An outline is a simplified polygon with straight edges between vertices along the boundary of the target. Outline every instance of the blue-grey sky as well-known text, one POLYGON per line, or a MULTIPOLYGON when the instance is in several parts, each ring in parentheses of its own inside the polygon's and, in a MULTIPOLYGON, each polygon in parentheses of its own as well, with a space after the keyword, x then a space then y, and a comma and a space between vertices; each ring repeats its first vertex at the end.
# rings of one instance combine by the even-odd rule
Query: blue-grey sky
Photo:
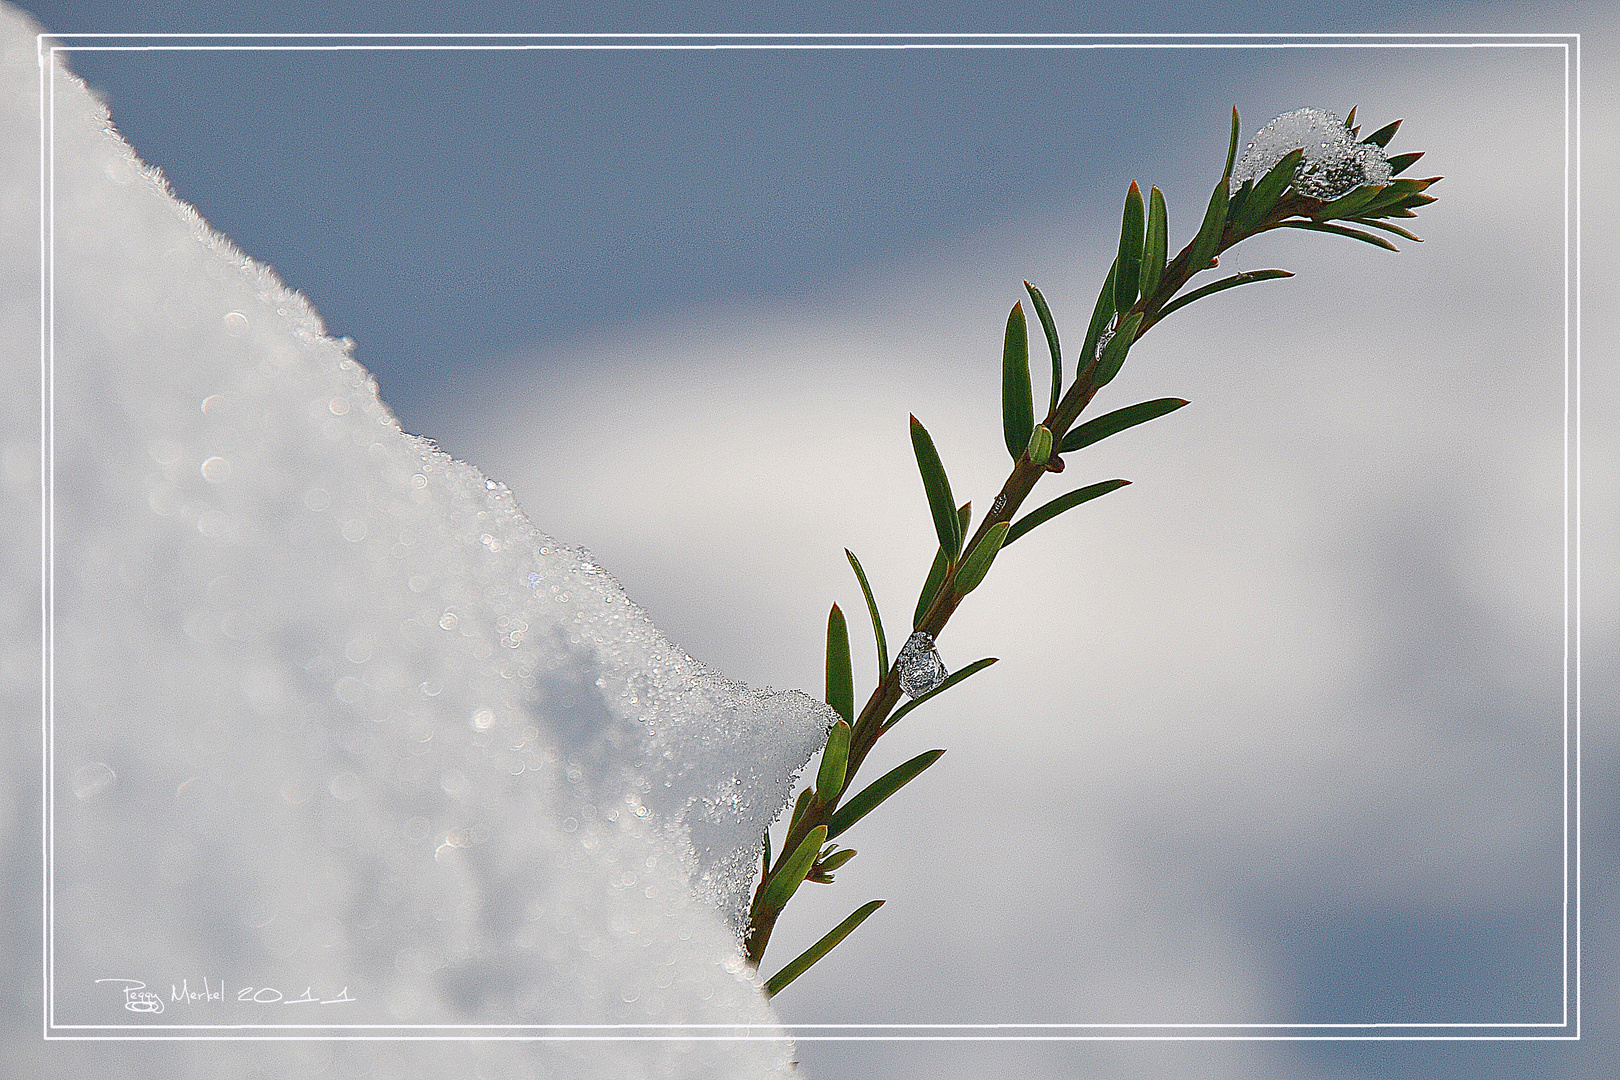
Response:
MULTIPOLYGON (((116 124, 212 223, 319 303, 332 333, 351 335, 408 428, 469 366, 526 346, 576 341, 595 329, 662 322, 694 306, 759 301, 814 308, 831 284, 929 250, 943 239, 1027 215, 1101 212, 1126 172, 1181 169, 1185 147, 1219 141, 1226 106, 1244 99, 1265 110, 1252 92, 1298 61, 1297 53, 1021 52, 893 53, 463 53, 448 58, 396 53, 75 53, 74 68, 111 101, 116 124), (1205 131, 1155 131, 1154 119, 1197 101, 1207 106, 1205 131)), ((1497 29, 1408 5, 1358 6, 1353 26, 1335 5, 1277 13, 1265 5, 1186 6, 1123 14, 1053 7, 1000 11, 870 6, 809 12, 639 9, 542 10, 494 20, 476 5, 433 5, 430 10, 279 4, 273 13, 208 7, 37 3, 27 6, 54 32, 602 31, 1050 31, 1161 32, 1497 29)))
POLYGON ((832 284, 930 250, 944 239, 1023 215, 1098 210, 1113 200, 1121 165, 1169 148, 1141 137, 1168 104, 1207 100, 1206 144, 1219 142, 1234 69, 1261 76, 1288 56, 1198 57, 1166 81, 1154 53, 990 52, 465 53, 429 58, 419 53, 83 53, 74 66, 112 101, 116 124, 219 229, 321 303, 331 331, 352 336, 407 426, 471 364, 530 345, 556 346, 605 328, 657 324, 694 307, 762 301, 813 310, 832 284), (1087 109, 1084 102, 1118 97, 1125 86, 1128 109, 1087 109))
MULTIPOLYGON (((110 101, 117 127, 214 226, 313 300, 333 333, 349 335, 404 424, 509 481, 541 527, 595 548, 676 640, 740 679, 811 684, 815 618, 788 633, 770 621, 793 603, 814 614, 826 596, 770 596, 770 585, 731 585, 759 602, 727 596, 711 563, 746 571, 859 540, 858 513, 836 538, 761 514, 758 550, 686 542, 688 487, 660 477, 653 386, 734 448, 771 429, 737 421, 705 396, 769 409, 769 391, 814 397, 815 347, 833 350, 822 371, 863 391, 829 397, 825 411, 867 409, 883 424, 921 400, 943 417, 959 400, 937 385, 911 394, 915 354, 935 350, 949 379, 961 370, 950 339, 972 314, 991 341, 1023 275, 1044 284, 1072 328, 1105 267, 1122 190, 1133 176, 1166 189, 1174 237, 1190 229, 1236 102, 1248 136, 1267 117, 1304 103, 1341 110, 1359 102, 1372 122, 1421 113, 1394 149, 1489 142, 1479 87, 1521 86, 1526 101, 1557 91, 1557 72, 1530 57, 1277 52, 989 52, 375 55, 76 53, 70 64, 110 101), (569 410, 646 427, 630 453, 557 461, 590 433, 569 410), (902 357, 897 389, 861 369, 861 350, 902 357), (550 391, 532 430, 514 437, 522 394, 550 391), (753 346, 779 373, 736 375, 753 346), (1379 99, 1383 85, 1432 93, 1423 103, 1379 99), (863 294, 913 311, 861 313, 863 294), (520 461, 530 447, 569 481, 520 461), (624 473, 653 474, 646 486, 613 486, 624 473)), ((1257 451, 1254 478, 1278 480, 1251 508, 1262 522, 1303 483, 1329 503, 1334 476, 1389 475, 1403 493, 1365 518, 1334 564, 1366 570, 1342 608, 1373 680, 1345 689, 1318 675, 1322 711, 1371 688, 1369 728, 1422 718, 1394 739, 1394 780, 1349 750, 1254 755, 1222 716, 1209 721, 1208 761, 1297 809, 1309 802, 1275 773, 1297 767, 1357 795, 1354 822, 1318 822, 1318 833, 1361 846, 1417 835, 1395 859, 1442 869, 1365 888, 1352 875, 1388 871, 1385 855, 1304 842, 1269 870, 1267 844, 1294 832, 1268 819, 1263 798, 1201 801, 1176 785, 1199 772, 1199 743, 1150 724, 1135 734, 1166 749, 1145 795, 1119 794, 1120 825, 921 836, 909 851, 1050 844, 1018 867, 1085 858, 1144 879, 1083 909, 1173 895, 1158 926, 1179 928, 1161 953, 1127 934, 1097 949, 1100 970, 1143 972, 1119 997, 1148 1018, 1195 1019, 1225 992, 1236 1010, 1285 1002, 1290 1019, 1544 1017, 1557 1001, 1558 940, 1544 916, 1557 879, 1556 810, 1534 800, 1556 786, 1557 732, 1520 723, 1522 708, 1556 698, 1555 670, 1493 681, 1498 666, 1546 661, 1546 639, 1513 637, 1513 601, 1470 591, 1504 546, 1525 554, 1502 562, 1529 593, 1559 576, 1541 536, 1475 513, 1498 489, 1463 475, 1423 476, 1422 413, 1469 385, 1487 411, 1511 394, 1521 410, 1467 425, 1470 432, 1557 420, 1557 383, 1499 387, 1483 376, 1422 384, 1402 458, 1342 461, 1304 435, 1257 451), (1512 808, 1473 832, 1411 792, 1463 790, 1471 772, 1510 791, 1512 808), (1423 763, 1427 737, 1467 749, 1446 764, 1423 763), (1514 821, 1530 834, 1476 859, 1514 821), (1201 814, 1239 816, 1225 831, 1196 823, 1201 814)), ((474 6, 281 6, 274 12, 24 3, 53 32, 120 31, 1394 31, 1585 30, 1578 8, 1433 5, 1190 5, 1134 10, 853 7, 813 12, 571 10, 496 19, 474 6)), ((803 1043, 799 1055, 814 1075, 1155 1075, 1516 1077, 1608 1075, 1617 1056, 1606 1028, 1616 997, 1606 977, 1581 1045, 1345 1045, 1127 1047, 803 1043)), ((1279 387, 1265 350, 1353 339, 1362 274, 1426 300, 1439 322, 1478 334, 1476 353, 1503 339, 1495 284, 1471 296, 1458 251, 1484 228, 1461 217, 1400 256, 1346 251, 1314 264, 1310 299, 1331 329, 1279 321, 1251 296, 1220 329, 1231 375, 1284 408, 1379 401, 1353 378, 1279 387)), ((981 924, 1010 899, 969 870, 919 879, 950 894, 890 894, 914 921, 889 938, 875 921, 867 945, 938 979, 936 1001, 799 987, 781 1000, 787 1022, 954 1019, 977 995, 1004 1002, 1009 1018, 1075 984, 1074 1004, 1041 1019, 1086 1017, 1108 989, 1016 964, 947 982, 926 927, 981 924)), ((1070 934, 1062 903, 1073 874, 1023 886, 1037 914, 962 947, 960 968, 1070 934)), ((1217 424, 1160 456, 1098 463, 1163 491, 1251 434, 1217 424)), ((848 499, 876 515, 883 499, 848 495, 865 466, 805 451, 804 498, 848 499)), ((1463 163, 1425 160, 1417 174, 1447 173, 1434 216, 1500 205, 1463 163)), ((1179 504, 1099 533, 1110 545, 1146 522, 1193 539, 1223 526, 1179 504)), ((1142 383, 1143 395, 1219 400, 1206 368, 1166 361, 1176 381, 1142 383)), ((1400 354, 1374 325, 1351 362, 1401 387, 1400 354)), ((1557 327, 1557 286, 1523 283, 1511 317, 1557 327)), ((1613 902, 1594 897, 1588 961, 1612 970, 1613 902)), ((1612 884, 1612 815, 1593 812, 1589 876, 1612 884)), ((1557 239, 1527 228, 1516 250, 1540 274, 1561 263, 1557 239)), ((1591 98, 1612 105, 1613 65, 1602 37, 1588 60, 1591 98)), ((1280 242, 1241 266, 1300 266, 1318 246, 1280 242)), ((1181 663, 1218 688, 1222 654, 1190 644, 1181 663)), ((1266 699, 1262 674, 1233 682, 1232 713, 1266 699)), ((1144 541, 1140 564, 1107 564, 1124 575, 1182 562, 1144 541)), ((971 749, 967 717, 917 738, 971 749)), ((1556 458, 1557 441, 1525 438, 1526 471, 1556 458)), ((1331 732, 1287 711, 1313 699, 1299 691, 1268 722, 1331 732)), ((1613 764, 1594 761, 1589 790, 1613 794, 1613 764)), ((1526 480, 1527 521, 1557 485, 1526 480)), ((815 442, 822 429, 794 414, 793 446, 815 442)), ((1067 632, 1105 647, 1110 633, 1082 621, 1067 632)), ((1029 655, 1093 670, 1036 642, 1029 655)), ((831 919, 866 897, 847 891, 829 904, 831 919)), ((1224 576, 1213 571, 1199 582, 1219 604, 1224 576)), ((1018 701, 1058 708, 1044 685, 1018 701)), ((686 471, 714 460, 672 448, 686 471)), ((1065 753, 1084 757, 1091 745, 1056 738, 1065 753)), ((1036 786, 1065 774, 1040 762, 1036 786)), ((976 646, 946 649, 954 667, 976 646)))

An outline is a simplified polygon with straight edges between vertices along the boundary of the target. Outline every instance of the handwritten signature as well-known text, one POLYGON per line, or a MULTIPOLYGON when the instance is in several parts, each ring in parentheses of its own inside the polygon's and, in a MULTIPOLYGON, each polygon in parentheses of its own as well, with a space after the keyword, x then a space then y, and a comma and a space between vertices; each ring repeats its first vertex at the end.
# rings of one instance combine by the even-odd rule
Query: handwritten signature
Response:
MULTIPOLYGON (((306 986, 301 996, 289 997, 275 986, 241 986, 231 993, 223 980, 212 981, 205 976, 200 990, 191 988, 186 978, 179 984, 170 984, 168 1004, 223 1004, 229 1001, 244 1004, 268 1005, 314 1004, 329 1005, 356 1001, 345 985, 336 997, 327 998, 314 995, 312 986, 306 986)), ((94 982, 114 984, 122 991, 124 1008, 130 1012, 160 1014, 165 1011, 166 1003, 161 993, 149 989, 145 982, 133 979, 101 978, 94 982)))

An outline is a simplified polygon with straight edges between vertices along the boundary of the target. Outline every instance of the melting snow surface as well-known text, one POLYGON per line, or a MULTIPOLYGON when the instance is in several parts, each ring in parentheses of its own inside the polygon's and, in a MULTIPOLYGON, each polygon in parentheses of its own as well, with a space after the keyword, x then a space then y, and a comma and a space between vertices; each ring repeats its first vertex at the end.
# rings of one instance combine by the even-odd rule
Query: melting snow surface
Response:
POLYGON ((1380 147, 1373 144, 1357 144, 1341 118, 1322 110, 1304 108, 1275 117, 1258 132, 1236 162, 1229 182, 1234 193, 1246 179, 1258 181, 1290 151, 1303 147, 1303 155, 1293 184, 1302 194, 1328 201, 1364 185, 1385 184, 1391 180, 1391 169, 1380 147))
MULTIPOLYGON (((54 1015, 58 1024, 746 1024, 782 1036, 735 937, 763 830, 788 800, 792 779, 823 741, 831 710, 802 694, 750 690, 709 671, 666 640, 590 555, 538 532, 505 488, 401 429, 347 345, 328 337, 311 305, 214 231, 133 153, 80 81, 56 71, 54 150, 55 685, 54 738, 54 1015), (162 999, 163 1012, 129 1007, 128 984, 97 979, 141 980, 162 999), (224 997, 176 1001, 171 988, 203 989, 224 997)), ((406 1054, 384 1043, 211 1043, 174 1047, 37 1043, 38 1013, 6 1017, 30 1076, 117 1065, 123 1076, 365 1074, 386 1059, 388 1076, 754 1076, 787 1074, 788 1042, 418 1043, 406 1054)), ((39 141, 34 28, 2 8, 5 156, 28 164, 39 141)), ((9 281, 37 281, 37 173, 7 169, 4 262, 9 281)), ((25 345, 4 369, 10 429, 37 431, 39 370, 25 345)), ((6 525, 10 598, 38 597, 36 520, 6 525)), ((10 341, 35 341, 37 294, 21 288, 5 307, 10 341)), ((8 470, 8 495, 26 506, 39 491, 27 470, 8 470)), ((37 650, 37 636, 13 621, 8 656, 37 650)))

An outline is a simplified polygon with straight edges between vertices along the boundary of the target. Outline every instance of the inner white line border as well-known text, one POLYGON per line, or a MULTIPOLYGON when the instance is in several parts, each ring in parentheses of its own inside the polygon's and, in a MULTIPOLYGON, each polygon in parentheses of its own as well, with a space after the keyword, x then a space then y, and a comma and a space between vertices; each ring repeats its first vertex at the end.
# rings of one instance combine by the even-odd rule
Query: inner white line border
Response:
POLYGON ((36 35, 40 70, 42 634, 43 1037, 47 1040, 140 1041, 307 1040, 820 1041, 1576 1041, 1581 1038, 1581 108, 1581 34, 1449 33, 963 34, 583 34, 467 34, 74 33, 36 35), (58 53, 153 51, 571 51, 1173 49, 1280 49, 1290 48, 1561 48, 1564 62, 1564 382, 1563 789, 1562 1020, 1558 1023, 1219 1024, 1213 1023, 961 1024, 805 1024, 790 1031, 755 1032, 751 1025, 647 1024, 578 1025, 56 1025, 54 1017, 54 426, 54 178, 55 71, 58 53), (1167 1029, 1203 1033, 1149 1034, 1167 1029), (230 1034, 188 1035, 192 1029, 230 1034))

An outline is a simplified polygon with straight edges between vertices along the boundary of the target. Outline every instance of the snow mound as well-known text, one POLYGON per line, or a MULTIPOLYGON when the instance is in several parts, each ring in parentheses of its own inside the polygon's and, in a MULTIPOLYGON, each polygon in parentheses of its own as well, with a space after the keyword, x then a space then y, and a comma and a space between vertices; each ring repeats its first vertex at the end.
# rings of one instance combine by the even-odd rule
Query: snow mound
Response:
MULTIPOLYGON (((395 1053, 394 1076, 511 1075, 751 1076, 786 1073, 789 1047, 736 941, 762 831, 788 801, 793 778, 824 740, 831 710, 799 692, 755 691, 721 677, 670 644, 591 555, 538 532, 506 488, 401 429, 347 343, 331 340, 309 303, 207 226, 116 133, 104 108, 71 73, 56 70, 54 149, 54 1003, 56 1024, 747 1025, 778 1039, 763 1042, 434 1044, 421 1055, 344 1042, 320 1053, 352 1065, 395 1053), (159 994, 163 1012, 130 1006, 129 981, 159 994)), ((2 8, 5 98, 0 142, 25 163, 38 145, 34 28, 2 8)), ((215 1075, 228 1061, 312 1076, 307 1045, 216 1043, 120 1066, 125 1075, 215 1075)), ((3 258, 10 281, 38 280, 35 177, 9 170, 3 258)), ((11 431, 37 428, 39 372, 25 348, 5 369, 11 431)), ((5 309, 13 341, 33 337, 23 303, 5 309)), ((8 550, 25 548, 37 525, 8 524, 8 550)), ((69 1049, 28 1050, 43 1072, 69 1049)), ((105 1063, 119 1044, 73 1050, 105 1063)), ((26 560, 7 593, 26 597, 26 560)), ((27 651, 15 620, 7 656, 27 651)))
POLYGON ((1234 166, 1229 184, 1235 193, 1245 180, 1259 180, 1289 152, 1300 147, 1304 152, 1292 184, 1303 194, 1328 202, 1361 186, 1387 184, 1392 178, 1391 168, 1377 144, 1357 144, 1343 120, 1332 113, 1307 107, 1278 116, 1266 124, 1246 147, 1234 166))

